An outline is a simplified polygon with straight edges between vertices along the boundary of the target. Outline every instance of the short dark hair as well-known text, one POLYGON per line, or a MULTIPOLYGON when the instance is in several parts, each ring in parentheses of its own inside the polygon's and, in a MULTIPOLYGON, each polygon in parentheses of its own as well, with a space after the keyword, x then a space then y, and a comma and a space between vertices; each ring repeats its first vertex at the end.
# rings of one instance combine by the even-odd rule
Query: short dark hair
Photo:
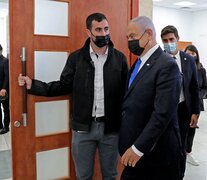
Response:
POLYGON ((92 21, 94 20, 98 22, 101 22, 103 20, 107 20, 107 19, 104 14, 100 13, 94 13, 90 15, 89 15, 86 20, 86 25, 87 29, 91 30, 92 26, 92 21))
POLYGON ((0 51, 3 49, 0 43, 0 51))
POLYGON ((177 39, 179 37, 177 29, 173 26, 171 25, 167 25, 169 26, 164 27, 161 32, 161 37, 162 39, 164 35, 171 33, 173 33, 177 39))

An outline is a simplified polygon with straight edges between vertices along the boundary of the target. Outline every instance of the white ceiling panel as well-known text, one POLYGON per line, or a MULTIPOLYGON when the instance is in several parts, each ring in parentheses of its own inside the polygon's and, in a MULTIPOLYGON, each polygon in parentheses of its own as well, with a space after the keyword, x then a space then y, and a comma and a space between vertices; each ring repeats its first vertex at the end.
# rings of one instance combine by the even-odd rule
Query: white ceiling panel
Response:
POLYGON ((172 8, 180 10, 193 11, 207 10, 207 0, 164 0, 156 1, 158 0, 153 0, 153 4, 156 6, 159 6, 168 8, 172 8), (186 1, 191 2, 196 4, 188 7, 181 7, 177 5, 174 4, 182 1, 186 1))

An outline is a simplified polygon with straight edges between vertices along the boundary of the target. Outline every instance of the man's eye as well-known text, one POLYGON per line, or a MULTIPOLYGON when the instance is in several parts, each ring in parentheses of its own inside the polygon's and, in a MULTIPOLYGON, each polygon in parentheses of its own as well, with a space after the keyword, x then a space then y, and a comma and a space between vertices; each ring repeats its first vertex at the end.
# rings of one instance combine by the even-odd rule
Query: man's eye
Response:
POLYGON ((96 31, 99 32, 101 31, 101 28, 97 28, 96 31))

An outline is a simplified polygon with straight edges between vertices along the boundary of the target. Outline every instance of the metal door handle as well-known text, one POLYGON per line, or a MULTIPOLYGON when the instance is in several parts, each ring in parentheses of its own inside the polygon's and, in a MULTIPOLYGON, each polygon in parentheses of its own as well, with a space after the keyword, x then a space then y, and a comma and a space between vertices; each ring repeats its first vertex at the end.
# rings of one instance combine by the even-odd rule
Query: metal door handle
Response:
MULTIPOLYGON (((23 115, 23 126, 26 127, 28 123, 27 120, 27 90, 25 85, 22 89, 23 95, 23 102, 22 106, 23 110, 22 117, 23 115)), ((26 48, 24 47, 22 47, 22 52, 20 58, 21 56, 22 64, 22 75, 25 76, 26 76, 26 48)))

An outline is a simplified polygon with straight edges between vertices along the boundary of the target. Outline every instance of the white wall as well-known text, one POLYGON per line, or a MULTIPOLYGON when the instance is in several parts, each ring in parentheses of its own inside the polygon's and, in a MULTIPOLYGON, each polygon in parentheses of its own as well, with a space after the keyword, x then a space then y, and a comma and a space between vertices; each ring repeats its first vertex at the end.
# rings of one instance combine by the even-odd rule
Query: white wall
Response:
POLYGON ((152 18, 153 4, 152 0, 139 0, 139 16, 146 16, 150 18, 151 19, 152 18))
POLYGON ((194 45, 198 48, 200 57, 202 63, 206 69, 207 71, 207 26, 206 22, 207 16, 207 10, 205 11, 201 11, 194 13, 193 12, 192 25, 192 29, 193 39, 192 41, 194 45))
POLYGON ((157 33, 157 40, 161 47, 163 47, 163 45, 160 36, 161 31, 165 26, 170 25, 174 25, 178 30, 179 35, 181 41, 190 41, 198 48, 200 56, 200 59, 205 68, 207 69, 207 26, 206 21, 207 15, 207 11, 189 12, 190 11, 178 10, 154 6, 153 9, 153 20, 157 33))
POLYGON ((8 10, 8 3, 1 3, 0 1, 0 44, 2 45, 3 49, 3 54, 6 58, 7 56, 7 50, 8 46, 7 39, 7 26, 8 10))

